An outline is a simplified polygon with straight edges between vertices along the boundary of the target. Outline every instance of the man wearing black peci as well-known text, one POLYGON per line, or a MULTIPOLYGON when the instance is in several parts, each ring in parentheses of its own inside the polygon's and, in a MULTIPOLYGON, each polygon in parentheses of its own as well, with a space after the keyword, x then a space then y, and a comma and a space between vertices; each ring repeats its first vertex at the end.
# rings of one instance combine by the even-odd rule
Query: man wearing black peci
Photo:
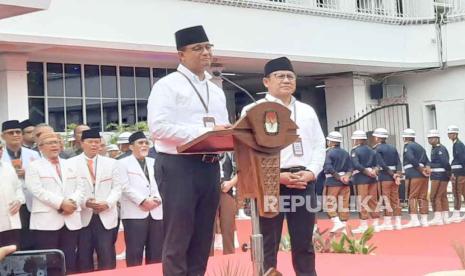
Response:
POLYGON ((211 76, 204 70, 210 67, 212 60, 212 46, 202 26, 196 26, 180 30, 175 33, 177 50, 180 63, 176 71, 161 79, 153 86, 148 103, 148 119, 150 131, 158 153, 155 165, 155 176, 163 199, 164 229, 165 234, 162 257, 164 275, 203 275, 205 272, 213 235, 213 225, 219 200, 220 180, 219 156, 215 155, 179 155, 176 147, 186 143, 208 131, 226 129, 229 125, 224 92, 210 81, 211 76))
MULTIPOLYGON (((293 268, 297 276, 315 276, 315 254, 312 241, 315 218, 315 214, 309 207, 315 208, 316 201, 315 189, 316 177, 322 170, 326 156, 325 139, 317 115, 312 107, 297 100, 293 95, 296 90, 297 77, 289 58, 281 57, 270 61, 265 65, 263 83, 268 92, 264 98, 257 103, 269 101, 281 104, 291 110, 291 118, 299 127, 297 131, 299 139, 291 145, 281 150, 280 157, 280 196, 283 196, 283 205, 291 206, 286 210, 281 210, 277 216, 272 218, 260 217, 260 229, 263 235, 264 257, 264 271, 268 271, 272 267, 276 268, 278 251, 281 238, 284 218, 286 218, 291 242, 293 268), (305 202, 302 206, 292 206, 296 201, 305 202)), ((242 111, 242 116, 246 115, 246 111, 256 104, 252 104, 245 107, 242 111)))

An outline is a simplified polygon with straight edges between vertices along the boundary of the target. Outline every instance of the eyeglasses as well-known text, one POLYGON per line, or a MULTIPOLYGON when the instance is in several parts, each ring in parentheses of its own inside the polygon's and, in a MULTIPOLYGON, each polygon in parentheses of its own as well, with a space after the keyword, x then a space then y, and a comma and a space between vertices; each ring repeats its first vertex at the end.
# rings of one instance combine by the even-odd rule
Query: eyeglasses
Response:
POLYGON ((4 133, 10 135, 21 135, 22 133, 22 131, 20 130, 13 130, 9 131, 5 131, 4 133))
POLYGON ((54 141, 49 141, 41 143, 40 145, 59 145, 60 143, 60 141, 56 140, 52 140, 54 141))
POLYGON ((282 73, 276 73, 271 75, 275 76, 274 77, 280 81, 284 81, 286 78, 290 81, 292 82, 296 80, 296 75, 291 73, 286 74, 282 73))
POLYGON ((197 45, 193 47, 189 48, 187 48, 195 52, 204 52, 202 51, 206 50, 210 52, 214 46, 213 44, 207 44, 203 45, 197 45))
POLYGON ((145 140, 141 140, 143 141, 137 141, 136 143, 137 145, 141 145, 142 147, 142 145, 147 146, 149 145, 149 142, 145 140))

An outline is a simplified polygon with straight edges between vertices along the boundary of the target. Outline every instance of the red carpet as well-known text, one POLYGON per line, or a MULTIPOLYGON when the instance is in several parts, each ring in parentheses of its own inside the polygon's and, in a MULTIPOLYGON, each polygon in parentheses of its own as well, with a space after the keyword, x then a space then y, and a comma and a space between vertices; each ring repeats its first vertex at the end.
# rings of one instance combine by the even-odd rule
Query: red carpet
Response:
MULTIPOLYGON (((465 246, 465 223, 425 228, 415 228, 398 231, 388 231, 377 233, 371 242, 378 247, 373 255, 321 254, 317 254, 317 271, 319 276, 327 276, 342 275, 346 276, 373 275, 381 276, 388 275, 423 275, 430 272, 445 270, 456 270, 461 268, 460 262, 451 245, 452 241, 458 241, 465 246)), ((251 275, 252 273, 249 253, 239 253, 228 256, 222 256, 220 252, 215 252, 215 256, 210 259, 206 275, 230 275, 225 273, 225 267, 229 266, 232 271, 239 267, 240 273, 231 275, 251 275)), ((82 275, 108 276, 139 275, 162 275, 161 265, 153 265, 130 268, 124 268, 124 262, 119 262, 117 270, 98 272, 82 275)), ((292 267, 291 256, 287 251, 279 253, 278 270, 285 275, 294 275, 292 267)), ((249 221, 237 221, 237 227, 241 244, 248 241, 251 227, 249 221)), ((330 222, 326 220, 318 220, 320 229, 329 228, 330 222)), ((118 247, 121 251, 122 245, 120 241, 118 247)))

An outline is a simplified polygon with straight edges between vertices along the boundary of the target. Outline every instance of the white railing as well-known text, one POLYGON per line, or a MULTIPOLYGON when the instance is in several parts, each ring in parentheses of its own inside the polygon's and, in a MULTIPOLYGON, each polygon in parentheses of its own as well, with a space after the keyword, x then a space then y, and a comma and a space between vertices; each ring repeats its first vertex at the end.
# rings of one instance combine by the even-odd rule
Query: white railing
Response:
POLYGON ((457 21, 465 19, 465 0, 435 0, 435 8, 438 14, 444 14, 443 19, 445 23, 457 21))
POLYGON ((436 22, 438 13, 444 13, 447 19, 443 21, 446 22, 453 20, 461 20, 465 18, 465 0, 183 0, 187 1, 226 5, 247 8, 251 8, 273 10, 303 14, 321 15, 349 19, 367 21, 390 24, 423 24, 436 22))

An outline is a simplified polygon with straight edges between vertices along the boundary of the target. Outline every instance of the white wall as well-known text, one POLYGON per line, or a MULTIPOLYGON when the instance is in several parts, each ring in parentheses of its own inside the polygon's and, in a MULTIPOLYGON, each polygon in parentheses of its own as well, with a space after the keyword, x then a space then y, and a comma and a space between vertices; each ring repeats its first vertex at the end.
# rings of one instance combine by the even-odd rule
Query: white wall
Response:
POLYGON ((206 28, 211 41, 215 43, 217 54, 221 56, 267 58, 285 54, 296 61, 382 66, 398 66, 408 68, 437 65, 437 53, 436 44, 431 41, 435 36, 434 25, 416 25, 400 26, 288 13, 190 2, 175 0, 58 0, 53 1, 49 9, 41 12, 10 18, 0 21, 0 41, 16 41, 64 45, 124 49, 140 51, 174 51, 174 39, 173 34, 177 29, 196 24, 203 24, 206 28))
POLYGON ((328 131, 333 131, 336 126, 338 121, 345 119, 355 114, 355 104, 353 84, 353 79, 350 75, 350 77, 339 78, 329 79, 325 81, 326 112, 327 114, 328 131))
POLYGON ((18 54, 10 54, 8 55, 0 55, 0 122, 14 119, 23 120, 29 117, 28 110, 28 100, 26 60, 26 56, 18 54))
POLYGON ((426 135, 430 125, 428 121, 428 113, 425 106, 433 104, 436 105, 437 126, 442 135, 440 141, 451 150, 451 144, 446 135, 447 126, 453 124, 459 126, 462 132, 462 138, 465 137, 465 67, 458 67, 454 68, 449 68, 444 71, 439 71, 409 75, 389 79, 387 83, 396 84, 405 84, 407 93, 407 101, 409 102, 411 127, 416 130, 418 136, 417 140, 427 146, 427 140, 426 135))

